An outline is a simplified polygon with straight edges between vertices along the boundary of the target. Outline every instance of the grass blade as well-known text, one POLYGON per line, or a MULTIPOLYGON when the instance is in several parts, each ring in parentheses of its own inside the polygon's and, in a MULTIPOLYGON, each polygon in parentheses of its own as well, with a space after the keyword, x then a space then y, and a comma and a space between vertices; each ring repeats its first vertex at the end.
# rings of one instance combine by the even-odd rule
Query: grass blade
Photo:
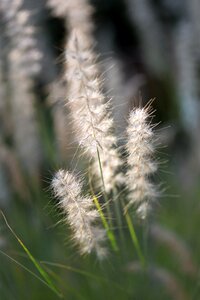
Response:
POLYGON ((9 224, 5 216, 2 211, 0 211, 7 226, 10 231, 16 239, 26 253, 29 258, 32 262, 38 271, 44 279, 48 286, 58 297, 63 298, 63 296, 57 289, 51 280, 48 274, 40 265, 37 261, 33 256, 31 253, 14 231, 9 224))

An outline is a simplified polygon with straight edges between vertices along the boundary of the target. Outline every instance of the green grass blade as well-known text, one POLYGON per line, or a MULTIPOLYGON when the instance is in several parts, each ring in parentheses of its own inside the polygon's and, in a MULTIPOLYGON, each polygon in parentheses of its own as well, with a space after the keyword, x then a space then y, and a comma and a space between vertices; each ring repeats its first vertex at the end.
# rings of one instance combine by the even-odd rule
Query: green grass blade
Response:
POLYGON ((6 253, 4 251, 0 250, 0 253, 16 264, 22 268, 36 278, 42 283, 45 285, 49 288, 49 285, 42 279, 36 274, 30 270, 25 266, 10 256, 6 253))
POLYGON ((44 279, 47 284, 51 290, 55 292, 58 297, 63 298, 63 296, 57 289, 51 280, 49 276, 36 260, 28 249, 14 231, 9 224, 5 216, 2 211, 0 211, 7 226, 10 231, 16 239, 26 253, 29 258, 32 262, 38 271, 44 279))
POLYGON ((88 272, 84 270, 79 269, 66 265, 60 263, 56 263, 45 261, 41 261, 40 263, 49 265, 68 270, 75 273, 85 276, 98 281, 98 282, 102 282, 102 283, 111 285, 120 291, 122 291, 126 294, 132 294, 132 291, 130 291, 124 288, 119 284, 105 277, 101 277, 88 272))
POLYGON ((89 181, 91 193, 93 198, 93 200, 98 211, 103 225, 106 231, 106 233, 107 235, 113 250, 116 252, 120 251, 119 250, 115 237, 112 231, 111 230, 109 225, 106 219, 100 204, 99 203, 98 199, 95 195, 92 185, 90 176, 89 178, 89 181))
POLYGON ((125 213, 125 217, 128 227, 131 237, 132 241, 134 245, 139 258, 143 267, 145 267, 146 263, 145 262, 145 260, 141 250, 139 242, 137 238, 133 224, 129 214, 128 211, 125 213))
POLYGON ((114 251, 118 251, 119 250, 117 245, 115 237, 113 233, 110 229, 103 212, 98 200, 98 199, 94 194, 93 196, 93 200, 96 206, 102 221, 104 228, 106 229, 107 235, 110 241, 112 247, 114 251))
POLYGON ((110 223, 112 227, 112 224, 111 220, 112 220, 111 216, 111 212, 110 210, 108 197, 106 193, 105 183, 103 173, 102 165, 99 151, 98 146, 97 149, 97 153, 98 161, 100 172, 102 183, 103 189, 103 193, 106 203, 106 207, 109 220, 111 223, 110 223))

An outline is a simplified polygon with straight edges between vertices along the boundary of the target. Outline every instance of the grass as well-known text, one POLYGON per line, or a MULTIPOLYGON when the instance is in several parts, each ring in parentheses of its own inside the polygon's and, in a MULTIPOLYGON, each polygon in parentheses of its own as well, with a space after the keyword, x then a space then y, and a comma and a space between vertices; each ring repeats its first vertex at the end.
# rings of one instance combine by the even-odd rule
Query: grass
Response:
MULTIPOLYGON (((200 240, 198 239, 200 222, 199 213, 199 206, 200 190, 198 186, 191 194, 186 194, 176 179, 172 166, 168 165, 169 176, 162 174, 161 179, 169 188, 169 196, 164 193, 159 206, 155 210, 153 221, 164 226, 177 234, 185 241, 189 248, 197 272, 193 274, 184 271, 177 257, 171 249, 156 242, 148 232, 149 221, 144 225, 137 219, 132 211, 124 211, 126 194, 123 189, 114 191, 110 195, 106 194, 103 169, 101 163, 100 152, 97 148, 97 155, 103 187, 101 197, 93 190, 92 183, 89 188, 108 238, 109 252, 106 260, 99 261, 95 255, 85 256, 80 256, 78 250, 71 240, 71 231, 61 220, 60 211, 56 211, 57 203, 52 197, 49 187, 51 178, 60 163, 56 150, 53 122, 50 109, 46 105, 46 100, 41 96, 36 106, 40 132, 43 148, 43 166, 37 181, 26 177, 24 181, 28 191, 29 199, 21 199, 14 190, 8 206, 0 215, 0 238, 3 242, 0 248, 1 261, 0 266, 0 294, 1 300, 26 300, 45 299, 52 300, 60 298, 70 300, 76 299, 95 300, 109 299, 122 300, 136 299, 155 300, 167 300, 171 299, 182 300, 190 299, 195 300, 200 299, 200 278, 199 274, 200 256, 200 240), (120 197, 120 207, 113 205, 111 200, 120 197), (166 280, 166 274, 173 274, 172 281, 166 280), (158 281, 158 270, 164 270, 162 275, 158 281), (182 291, 177 299, 177 288, 182 291), (174 285, 177 280, 178 286, 174 285)), ((75 164, 80 169, 87 164, 80 156, 75 164)), ((76 150, 72 162, 69 157, 66 163, 67 167, 76 161, 76 150)), ((149 153, 145 153, 144 157, 144 163, 149 153)), ((5 142, 12 148, 12 143, 5 142)), ((91 82, 96 79, 91 76, 91 82)), ((72 82, 77 81, 74 77, 72 82)), ((107 114, 103 114, 103 119, 107 114)))
MULTIPOLYGON (((1 250, 0 283, 0 291, 3 299, 43 299, 56 299, 57 297, 53 291, 34 275, 30 271, 39 276, 41 272, 36 273, 37 263, 61 292, 65 299, 102 299, 114 297, 116 299, 170 299, 167 291, 144 273, 136 273, 126 272, 131 262, 139 261, 132 245, 127 227, 124 231, 124 235, 126 254, 125 258, 119 254, 110 254, 105 262, 98 262, 95 257, 81 257, 68 240, 69 233, 62 224, 55 226, 59 218, 53 208, 53 200, 47 209, 48 195, 44 186, 38 193, 38 198, 29 203, 22 203, 17 197, 13 199, 11 210, 5 213, 11 227, 15 229, 17 236, 9 235, 10 229, 5 224, 5 220, 1 219, 1 236, 6 236, 6 246, 1 250), (16 238, 19 234, 22 245, 16 238)), ((179 193, 180 197, 173 199, 173 206, 171 197, 164 198, 155 218, 162 224, 176 232, 189 244, 196 267, 199 265, 200 242, 197 238, 200 223, 197 211, 193 211, 194 207, 198 207, 199 190, 191 199, 182 196, 178 185, 173 182, 172 193, 179 193), (192 204, 189 210, 188 200, 192 204), (190 216, 193 216, 192 223, 190 216)), ((197 279, 183 273, 174 258, 172 253, 161 247, 149 238, 148 257, 149 262, 160 266, 170 271, 178 278, 189 298, 194 295, 193 299, 199 299, 199 283, 197 279)), ((142 233, 141 226, 136 226, 140 244, 142 245, 142 233)), ((122 246, 122 242, 117 235, 120 249, 122 246)), ((44 281, 49 284, 46 278, 42 276, 44 281)))
MULTIPOLYGON (((60 222, 60 214, 55 210, 56 200, 52 198, 49 186, 51 174, 58 169, 55 157, 49 154, 49 147, 52 143, 52 136, 46 128, 42 130, 46 133, 43 141, 46 160, 41 173, 43 178, 40 185, 33 184, 30 180, 25 180, 30 196, 29 202, 22 200, 17 194, 13 194, 9 207, 4 212, 5 218, 0 217, 0 237, 5 238, 5 245, 0 248, 1 263, 0 268, 0 294, 2 300, 49 299, 47 300, 59 299, 62 293, 64 299, 83 299, 87 300, 98 299, 114 299, 119 300, 123 299, 168 300, 170 296, 167 290, 155 280, 149 277, 145 269, 141 272, 128 271, 133 262, 140 262, 148 269, 149 264, 159 266, 169 271, 177 278, 185 292, 187 299, 198 300, 200 295, 200 278, 183 272, 172 252, 157 243, 149 236, 143 241, 143 229, 140 223, 135 218, 134 223, 126 213, 122 221, 113 220, 114 227, 110 231, 110 226, 102 210, 97 197, 92 191, 94 201, 99 211, 102 221, 107 231, 111 244, 110 251, 105 261, 99 262, 95 256, 81 257, 70 239, 70 230, 60 222), (112 249, 119 249, 119 251, 112 251, 112 249), (6 226, 5 219, 9 221, 6 226)), ((199 213, 199 203, 200 191, 198 185, 192 194, 185 194, 175 176, 172 166, 168 165, 169 175, 162 174, 161 180, 169 187, 169 196, 164 194, 153 216, 154 221, 167 227, 182 237, 190 248, 196 268, 199 269, 200 261, 200 242, 197 238, 200 224, 199 213)), ((123 201, 124 196, 122 191, 115 191, 116 195, 112 195, 113 199, 119 195, 123 201)), ((51 128, 44 114, 42 124, 48 128, 51 128)), ((80 160, 79 165, 83 165, 80 160)))

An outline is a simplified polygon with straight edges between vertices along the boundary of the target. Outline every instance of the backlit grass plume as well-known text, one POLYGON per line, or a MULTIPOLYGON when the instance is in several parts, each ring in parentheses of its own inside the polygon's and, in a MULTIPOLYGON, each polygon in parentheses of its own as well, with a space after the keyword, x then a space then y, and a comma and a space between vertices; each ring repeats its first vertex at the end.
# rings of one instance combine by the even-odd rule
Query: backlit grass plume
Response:
POLYGON ((83 0, 65 1, 61 0, 57 1, 53 0, 48 0, 48 6, 52 8, 54 14, 65 18, 69 31, 68 41, 66 47, 66 71, 68 104, 70 108, 74 132, 75 139, 89 157, 93 159, 94 165, 92 169, 96 176, 98 184, 106 191, 110 191, 115 184, 118 185, 121 183, 121 178, 117 173, 121 163, 116 148, 116 139, 112 131, 113 124, 113 120, 110 116, 108 111, 109 109, 102 91, 102 80, 100 77, 97 61, 97 57, 93 50, 94 42, 93 33, 94 24, 92 18, 93 8, 87 0, 83 0), (102 164, 106 170, 103 183, 100 164, 102 164))
POLYGON ((79 144, 89 156, 95 160, 94 167, 96 175, 101 179, 101 171, 99 165, 98 158, 105 169, 106 167, 106 175, 104 179, 104 187, 106 191, 110 191, 114 184, 121 184, 121 176, 116 175, 121 164, 121 161, 116 150, 116 138, 113 133, 113 120, 110 115, 109 110, 109 104, 105 102, 105 98, 102 92, 101 81, 99 74, 98 66, 96 62, 96 57, 91 48, 91 41, 82 31, 74 30, 70 35, 66 53, 67 61, 67 71, 66 75, 68 83, 68 101, 70 108, 72 118, 73 126, 77 140, 79 144))
POLYGON ((109 134, 113 124, 112 119, 108 117, 107 109, 108 105, 104 103, 104 97, 100 90, 101 86, 100 80, 98 77, 98 69, 95 62, 96 58, 92 52, 90 43, 85 36, 82 36, 82 33, 74 30, 70 36, 66 54, 67 56, 67 73, 66 73, 68 84, 68 99, 71 110, 72 119, 78 142, 88 154, 93 156, 96 155, 97 147, 104 149, 108 144, 113 144, 115 138, 109 134))
POLYGON ((155 148, 154 141, 154 133, 152 129, 152 126, 148 123, 148 119, 150 114, 148 108, 136 108, 131 111, 129 118, 129 122, 127 130, 127 151, 128 155, 127 160, 128 165, 127 178, 127 183, 129 190, 127 209, 134 205, 137 209, 137 213, 143 220, 147 215, 151 209, 152 203, 156 198, 158 193, 155 185, 151 182, 150 177, 157 169, 157 163, 153 160, 154 148, 155 148))
POLYGON ((88 254, 95 250, 98 257, 101 258, 105 257, 106 253, 106 249, 102 245, 105 239, 105 230, 101 229, 96 223, 98 222, 99 218, 99 214, 97 210, 94 206, 93 199, 88 196, 83 197, 81 194, 83 183, 73 174, 63 170, 59 170, 56 174, 52 182, 52 186, 55 194, 59 199, 59 206, 63 209, 65 216, 65 220, 70 226, 73 232, 72 238, 79 246, 81 254, 88 254))

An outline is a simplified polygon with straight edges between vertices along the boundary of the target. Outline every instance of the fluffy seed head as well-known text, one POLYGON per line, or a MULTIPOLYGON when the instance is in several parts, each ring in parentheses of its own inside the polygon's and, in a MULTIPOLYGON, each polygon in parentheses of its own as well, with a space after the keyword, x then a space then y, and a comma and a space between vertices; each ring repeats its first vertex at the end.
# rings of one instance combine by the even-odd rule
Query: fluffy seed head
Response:
POLYGON ((66 220, 70 226, 73 232, 72 237, 75 242, 79 245, 81 254, 89 254, 94 250, 97 254, 101 260, 106 254, 106 249, 102 245, 105 239, 105 231, 96 225, 99 218, 98 211, 94 207, 93 200, 90 196, 84 197, 81 196, 82 182, 75 177, 75 175, 63 170, 59 170, 56 174, 52 182, 52 186, 55 194, 60 200, 59 205, 63 210, 66 216, 66 220))
POLYGON ((102 186, 101 174, 99 164, 97 157, 97 150, 98 148, 104 174, 105 187, 106 191, 110 191, 113 188, 114 184, 121 184, 121 178, 118 174, 118 170, 122 164, 116 149, 116 138, 112 132, 113 120, 109 112, 109 103, 105 103, 105 99, 101 89, 101 81, 98 74, 99 72, 94 53, 92 52, 91 45, 91 41, 80 30, 71 32, 66 52, 67 58, 67 67, 68 97, 73 125, 77 141, 84 151, 95 161, 93 170, 102 186))
POLYGON ((127 144, 127 148, 128 158, 127 156, 128 169, 127 173, 128 187, 130 191, 129 198, 129 203, 127 204, 127 208, 133 205, 136 205, 138 215, 144 219, 147 215, 151 208, 152 201, 157 197, 157 191, 155 187, 151 181, 149 177, 157 170, 157 166, 152 157, 154 153, 154 134, 152 128, 148 123, 148 119, 149 115, 147 109, 135 108, 130 114, 129 120, 129 124, 127 130, 128 139, 127 144))

